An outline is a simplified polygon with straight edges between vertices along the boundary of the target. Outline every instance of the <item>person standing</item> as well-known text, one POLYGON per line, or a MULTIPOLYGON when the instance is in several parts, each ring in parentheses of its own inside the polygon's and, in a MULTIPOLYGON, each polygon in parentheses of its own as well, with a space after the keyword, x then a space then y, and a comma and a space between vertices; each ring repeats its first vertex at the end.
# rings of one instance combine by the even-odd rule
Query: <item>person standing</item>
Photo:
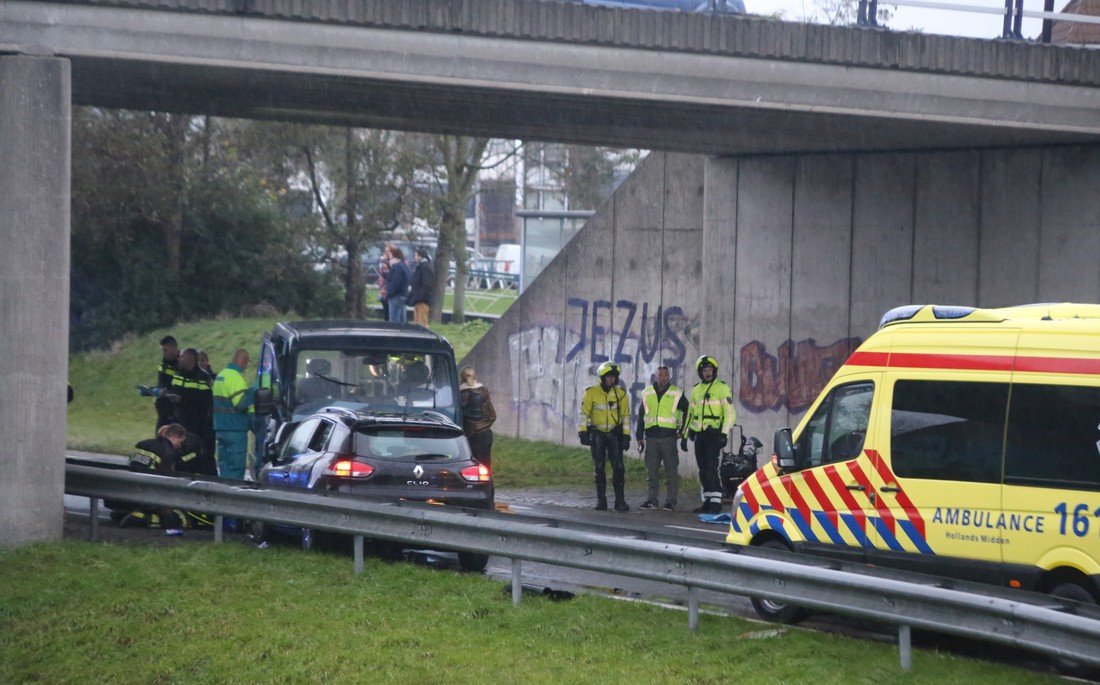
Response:
POLYGON ((249 363, 249 353, 242 348, 234 352, 233 361, 217 375, 213 387, 213 424, 216 435, 218 471, 220 477, 240 480, 244 478, 247 455, 250 420, 248 410, 253 401, 254 390, 245 382, 243 374, 249 363))
POLYGON ((637 429, 640 451, 644 452, 647 475, 647 500, 641 505, 641 509, 654 509, 658 508, 659 482, 663 465, 666 488, 665 510, 674 510, 677 503, 679 480, 679 457, 677 449, 677 437, 683 433, 689 404, 682 389, 670 383, 670 372, 668 367, 663 365, 657 368, 655 382, 643 390, 637 414, 637 429))
MULTIPOLYGON (((716 358, 704 354, 695 363, 700 382, 693 387, 689 404, 686 437, 693 440, 701 487, 702 504, 693 513, 720 514, 722 490, 719 472, 720 454, 728 442, 736 417, 731 390, 727 384, 717 379, 718 365, 716 358)), ((681 438, 681 449, 686 450, 686 439, 681 438)))
POLYGON ((491 427, 496 418, 496 412, 492 404, 489 391, 476 379, 476 371, 471 367, 464 367, 460 373, 460 395, 463 417, 463 427, 475 460, 491 469, 491 452, 493 441, 493 434, 491 427))
POLYGON ((382 256, 380 260, 378 274, 378 282, 379 289, 378 296, 381 307, 381 318, 385 321, 389 321, 389 315, 387 285, 387 280, 389 272, 393 246, 387 243, 383 249, 382 256))
POLYGON ((630 420, 629 401, 626 391, 618 385, 620 366, 611 362, 604 362, 596 369, 600 384, 588 387, 583 395, 578 432, 581 444, 590 447, 593 461, 597 501, 595 509, 599 511, 607 510, 606 485, 606 462, 611 462, 615 497, 614 509, 621 513, 630 510, 625 500, 625 469, 622 454, 629 449, 630 433, 630 420))
POLYGON ((199 443, 194 451, 180 452, 176 470, 207 475, 216 475, 217 471, 213 451, 207 451, 208 441, 205 436, 211 431, 212 411, 212 378, 198 366, 198 353, 193 347, 182 350, 179 359, 179 372, 172 380, 172 394, 179 397, 175 410, 175 420, 198 439, 199 443))
POLYGON ((410 279, 409 267, 405 264, 403 251, 396 246, 391 249, 393 257, 390 261, 390 267, 385 280, 389 311, 389 322, 402 323, 407 322, 406 301, 410 279))
POLYGON ((162 337, 159 343, 162 351, 162 360, 158 366, 157 377, 157 385, 151 388, 143 385, 136 387, 142 396, 151 396, 156 398, 154 403, 157 414, 156 428, 159 429, 171 422, 174 411, 174 407, 170 397, 173 380, 179 373, 179 351, 178 342, 172 335, 162 337))
POLYGON ((432 302, 435 278, 433 265, 427 249, 422 246, 416 249, 415 254, 416 267, 412 277, 407 302, 414 308, 414 323, 430 329, 428 316, 432 302))

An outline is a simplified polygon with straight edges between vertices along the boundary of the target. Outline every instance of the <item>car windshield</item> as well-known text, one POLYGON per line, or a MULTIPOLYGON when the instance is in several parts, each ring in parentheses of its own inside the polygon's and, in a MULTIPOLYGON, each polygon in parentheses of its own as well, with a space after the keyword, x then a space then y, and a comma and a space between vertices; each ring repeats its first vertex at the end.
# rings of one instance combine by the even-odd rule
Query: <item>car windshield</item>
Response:
POLYGON ((413 458, 419 461, 425 460, 440 461, 469 460, 471 456, 467 442, 459 431, 435 428, 404 426, 406 427, 371 427, 358 430, 351 435, 352 450, 356 455, 370 458, 399 460, 413 458))
POLYGON ((291 402, 295 418, 305 417, 326 406, 347 406, 377 412, 413 413, 425 410, 438 411, 452 420, 456 419, 454 389, 455 370, 449 356, 441 354, 351 350, 303 350, 298 353, 291 402))

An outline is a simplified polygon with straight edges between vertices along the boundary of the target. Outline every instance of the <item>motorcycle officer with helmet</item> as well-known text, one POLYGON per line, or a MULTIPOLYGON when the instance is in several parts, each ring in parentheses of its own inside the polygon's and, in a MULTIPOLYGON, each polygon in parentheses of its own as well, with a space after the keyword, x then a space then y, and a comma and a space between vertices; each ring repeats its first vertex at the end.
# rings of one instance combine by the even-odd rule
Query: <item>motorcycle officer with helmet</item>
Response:
POLYGON ((710 514, 721 514, 722 487, 719 473, 720 453, 727 445, 736 417, 731 388, 724 382, 717 379, 718 363, 714 357, 705 354, 697 359, 696 368, 700 381, 693 387, 690 398, 686 426, 686 434, 681 439, 681 450, 687 451, 687 439, 693 440, 701 487, 702 505, 695 509, 693 513, 710 514))
POLYGON ((606 462, 610 460, 612 468, 612 481, 615 495, 614 510, 618 512, 629 511, 624 492, 625 484, 624 452, 629 449, 630 437, 630 419, 629 400, 626 390, 619 386, 620 366, 611 362, 603 362, 596 370, 600 383, 587 388, 582 399, 578 433, 581 444, 590 447, 593 461, 597 501, 595 509, 599 511, 607 511, 606 484, 606 462))

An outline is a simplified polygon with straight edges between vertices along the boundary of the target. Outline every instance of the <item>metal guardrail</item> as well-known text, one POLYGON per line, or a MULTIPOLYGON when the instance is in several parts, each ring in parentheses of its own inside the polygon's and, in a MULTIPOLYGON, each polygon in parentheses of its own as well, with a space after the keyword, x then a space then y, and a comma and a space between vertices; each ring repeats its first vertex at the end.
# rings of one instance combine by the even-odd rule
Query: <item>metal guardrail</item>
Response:
MULTIPOLYGON (((879 621, 898 626, 902 668, 910 668, 910 629, 921 628, 1029 650, 1100 667, 1100 613, 1058 599, 1019 592, 1020 600, 947 588, 941 579, 928 578, 926 583, 904 582, 870 570, 855 574, 817 563, 796 563, 775 555, 734 554, 669 543, 618 537, 495 516, 481 511, 406 502, 380 502, 347 495, 258 486, 254 484, 130 472, 69 463, 66 467, 66 493, 91 497, 95 508, 96 498, 135 501, 350 534, 355 537, 355 571, 361 571, 363 537, 408 542, 421 546, 486 554, 512 559, 512 601, 520 603, 523 560, 686 586, 689 598, 689 629, 698 629, 698 590, 775 599, 818 610, 879 621)), ((220 527, 216 526, 215 539, 220 539, 220 527)))

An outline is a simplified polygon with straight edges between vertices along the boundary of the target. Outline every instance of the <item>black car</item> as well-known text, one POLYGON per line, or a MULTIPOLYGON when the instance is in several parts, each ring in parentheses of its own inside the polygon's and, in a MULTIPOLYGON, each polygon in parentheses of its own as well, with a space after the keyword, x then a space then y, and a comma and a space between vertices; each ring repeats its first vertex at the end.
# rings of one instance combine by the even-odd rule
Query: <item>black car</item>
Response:
MULTIPOLYGON (((268 450, 268 461, 259 474, 260 483, 296 487, 320 491, 348 493, 367 497, 410 500, 490 510, 494 505, 494 488, 489 468, 474 461, 462 430, 447 415, 431 410, 394 413, 368 411, 365 405, 358 410, 346 407, 327 407, 300 421, 285 424, 268 450)), ((459 564, 465 570, 481 571, 487 565, 487 555, 459 552, 459 564)), ((274 530, 301 532, 304 546, 310 546, 314 540, 312 531, 276 525, 274 530)))

